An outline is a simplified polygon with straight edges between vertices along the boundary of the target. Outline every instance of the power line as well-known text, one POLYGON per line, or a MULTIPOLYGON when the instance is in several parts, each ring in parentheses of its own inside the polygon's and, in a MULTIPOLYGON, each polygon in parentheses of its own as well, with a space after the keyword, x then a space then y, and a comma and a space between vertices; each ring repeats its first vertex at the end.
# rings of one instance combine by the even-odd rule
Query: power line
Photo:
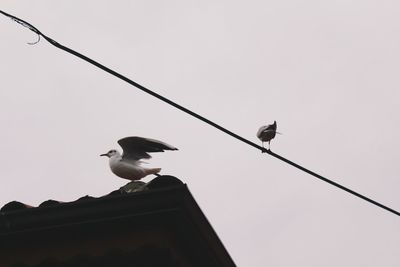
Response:
POLYGON ((331 180, 322 176, 283 157, 241 136, 194 112, 147 88, 135 82, 113 70, 89 58, 82 54, 62 45, 44 34, 31 24, 14 16, 0 10, 0 13, 8 17, 34 32, 38 35, 38 41, 34 43, 28 43, 33 44, 37 43, 40 39, 42 37, 56 47, 82 59, 118 78, 153 96, 194 117, 206 123, 231 136, 259 150, 263 153, 266 153, 315 177, 349 193, 377 206, 390 212, 400 216, 400 212, 399 212, 384 205, 331 180))

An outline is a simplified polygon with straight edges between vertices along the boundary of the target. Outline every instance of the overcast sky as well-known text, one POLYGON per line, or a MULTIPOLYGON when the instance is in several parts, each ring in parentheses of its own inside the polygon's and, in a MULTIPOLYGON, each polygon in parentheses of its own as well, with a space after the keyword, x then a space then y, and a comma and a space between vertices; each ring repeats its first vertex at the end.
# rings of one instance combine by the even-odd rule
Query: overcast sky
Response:
MULTIPOLYGON (((281 133, 271 143, 272 151, 395 209, 400 210, 399 178, 400 136, 399 118, 400 86, 400 1, 366 0, 198 1, 190 0, 152 1, 30 1, 2 0, 0 9, 28 21, 55 40, 96 60, 157 92, 255 142, 257 129, 276 120, 281 133)), ((179 147, 180 151, 155 154, 148 165, 163 168, 162 173, 173 175, 185 182, 238 266, 361 266, 400 266, 400 218, 319 180, 228 136, 49 44, 44 39, 35 45, 27 45, 38 38, 35 34, 4 17, 0 17, 0 76, 0 149, 0 207, 13 199, 35 206, 48 199, 72 202, 83 195, 102 196, 128 183, 110 173, 107 160, 98 155, 118 146, 116 142, 119 138, 136 135, 158 139, 179 147)))

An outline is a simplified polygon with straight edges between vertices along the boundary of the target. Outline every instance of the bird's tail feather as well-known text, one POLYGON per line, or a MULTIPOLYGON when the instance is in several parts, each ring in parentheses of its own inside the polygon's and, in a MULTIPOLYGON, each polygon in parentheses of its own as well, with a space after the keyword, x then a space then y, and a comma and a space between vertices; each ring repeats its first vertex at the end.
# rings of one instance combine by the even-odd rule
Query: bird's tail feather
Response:
POLYGON ((160 172, 161 170, 161 168, 151 168, 144 170, 146 171, 146 175, 152 174, 156 174, 160 172))

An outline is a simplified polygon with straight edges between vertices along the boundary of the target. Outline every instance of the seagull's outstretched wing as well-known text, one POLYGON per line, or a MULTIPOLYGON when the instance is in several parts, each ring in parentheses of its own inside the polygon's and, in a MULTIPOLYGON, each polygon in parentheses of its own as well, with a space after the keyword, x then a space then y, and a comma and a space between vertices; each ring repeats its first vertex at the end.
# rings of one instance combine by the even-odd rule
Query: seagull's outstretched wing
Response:
POLYGON ((136 137, 126 137, 119 140, 118 143, 123 149, 123 153, 122 157, 126 159, 131 159, 135 160, 144 159, 148 159, 152 157, 146 152, 164 152, 164 150, 178 150, 178 149, 166 143, 157 140, 134 136, 136 137))

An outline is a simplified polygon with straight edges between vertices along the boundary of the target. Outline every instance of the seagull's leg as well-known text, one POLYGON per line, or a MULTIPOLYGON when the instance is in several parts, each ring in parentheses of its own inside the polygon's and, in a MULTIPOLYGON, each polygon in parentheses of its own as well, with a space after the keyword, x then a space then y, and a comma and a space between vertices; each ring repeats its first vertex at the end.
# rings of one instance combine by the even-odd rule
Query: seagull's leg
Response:
POLYGON ((267 150, 264 146, 264 141, 262 141, 262 148, 261 152, 263 153, 267 153, 267 150))

